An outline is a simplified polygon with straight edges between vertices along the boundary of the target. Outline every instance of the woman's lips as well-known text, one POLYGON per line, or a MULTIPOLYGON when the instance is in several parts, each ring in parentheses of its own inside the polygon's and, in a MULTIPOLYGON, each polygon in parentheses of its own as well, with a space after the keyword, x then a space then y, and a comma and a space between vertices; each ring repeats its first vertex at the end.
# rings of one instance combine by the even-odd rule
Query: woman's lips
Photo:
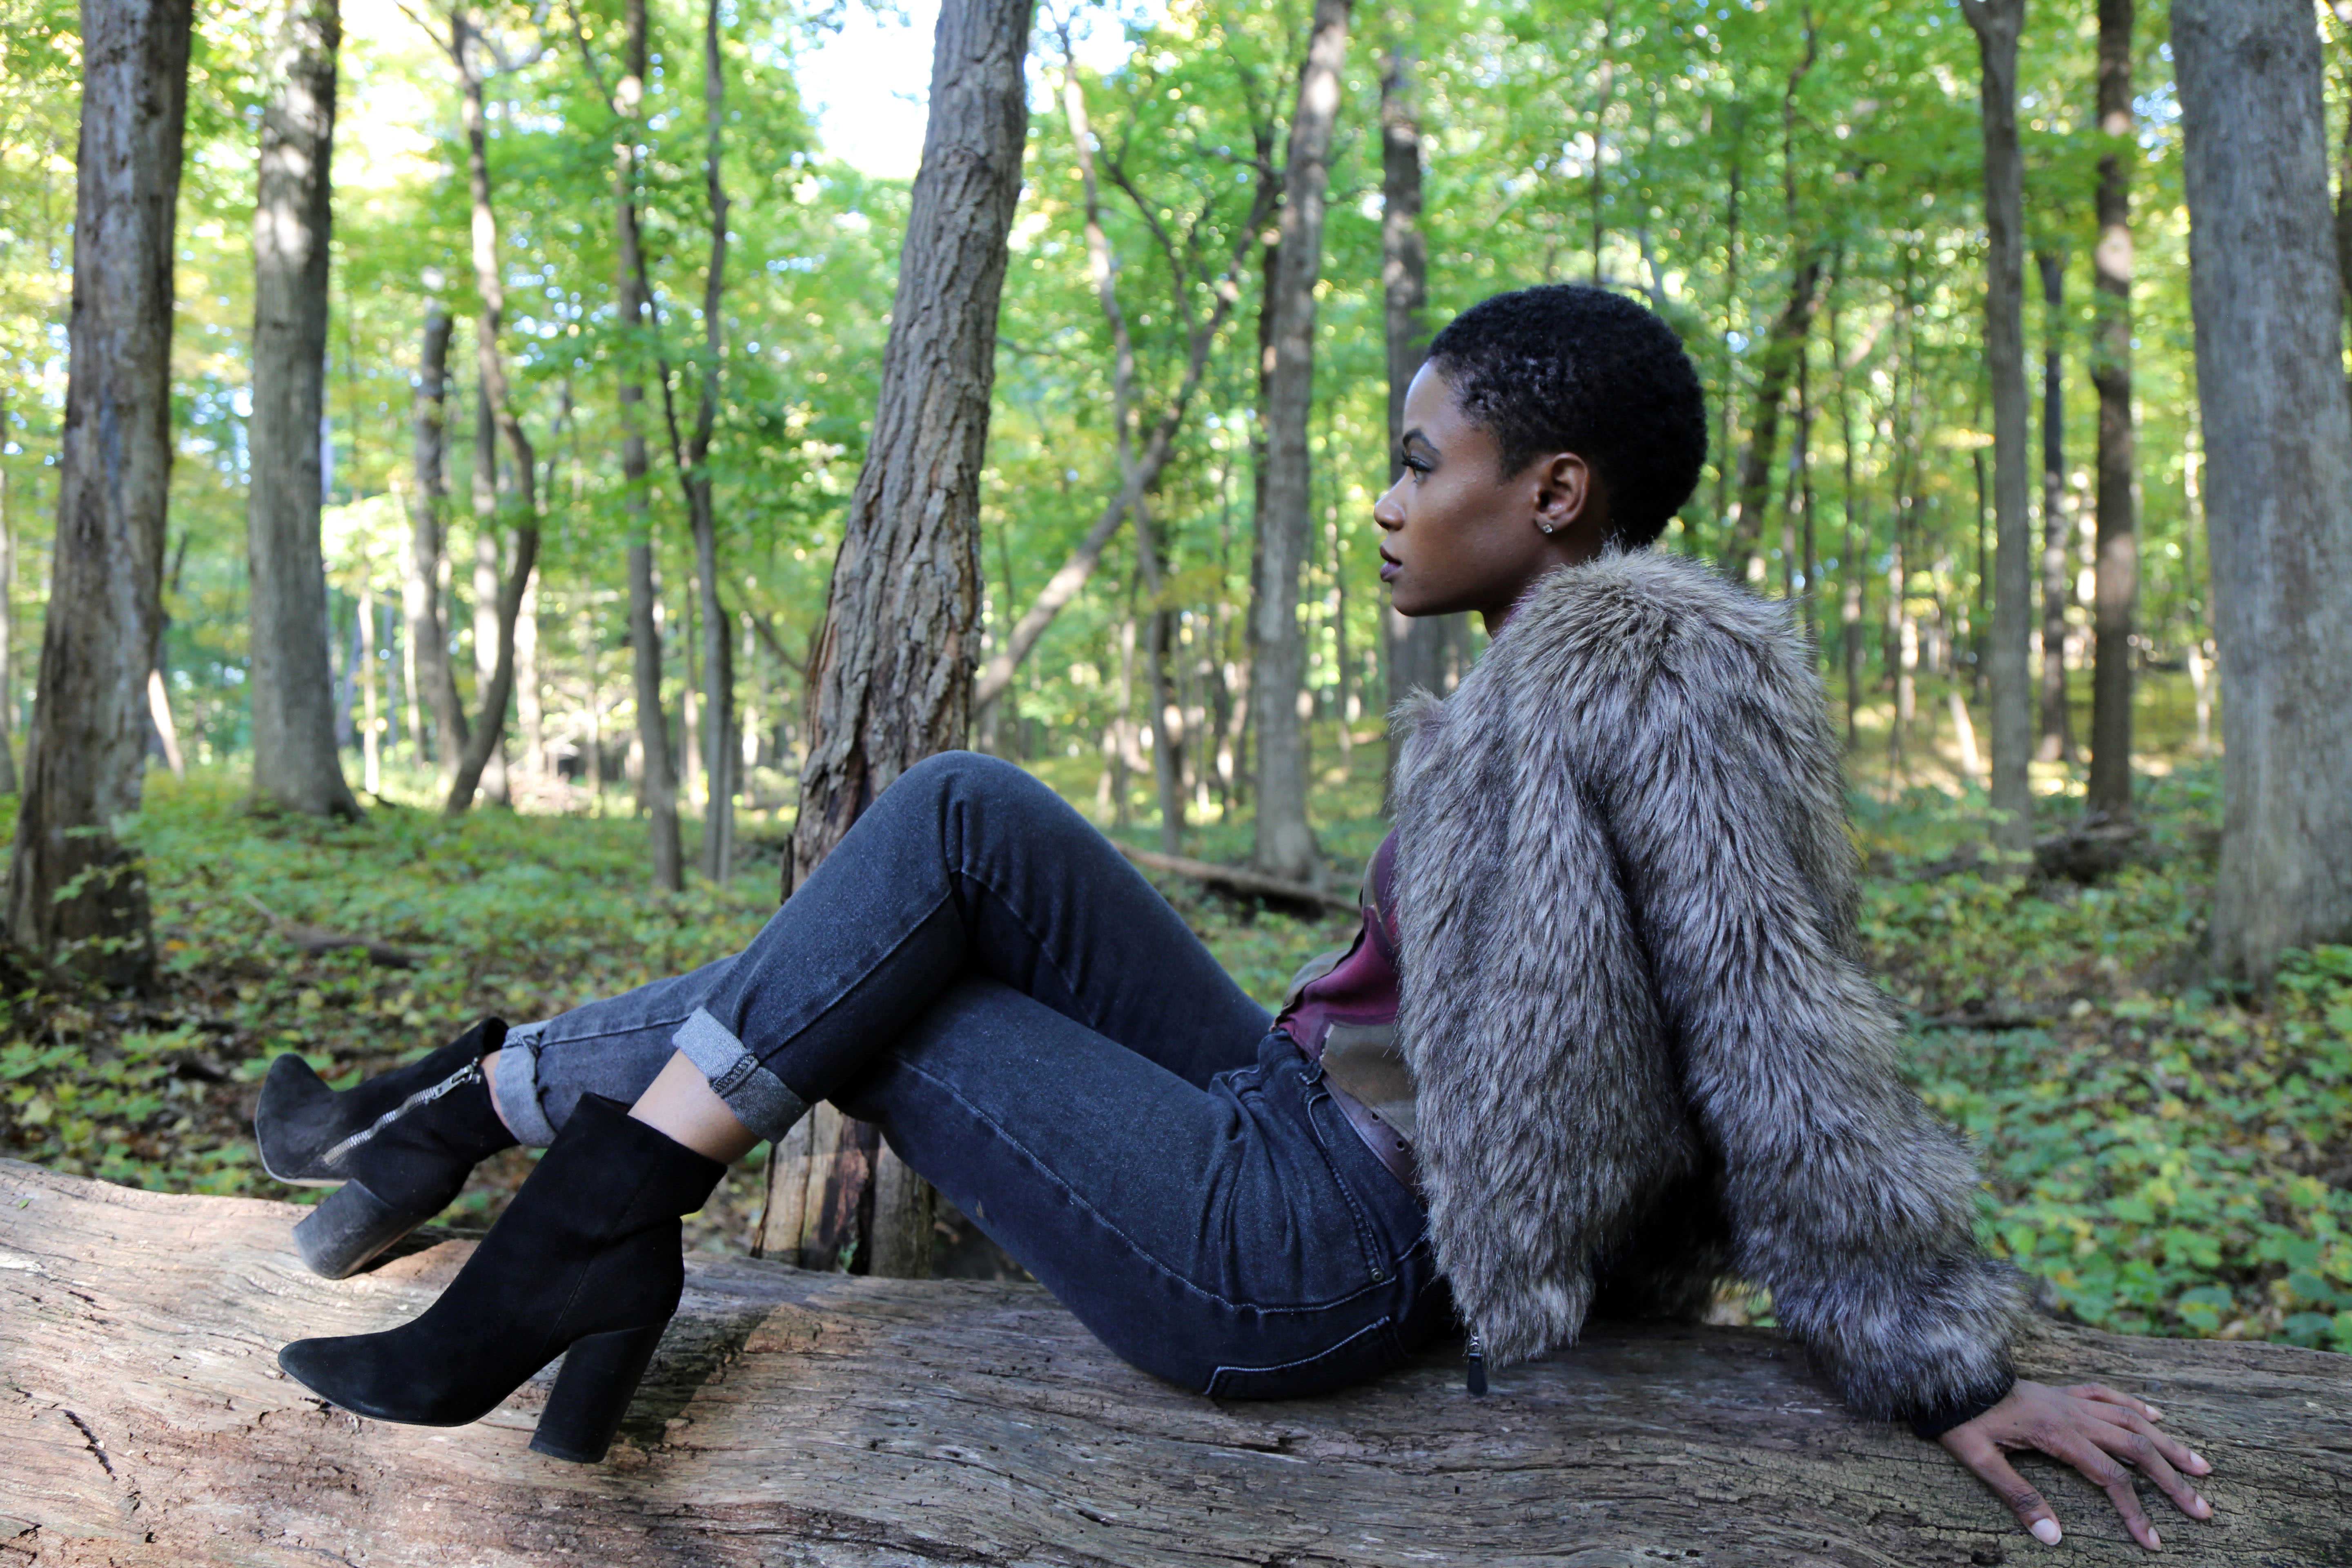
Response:
POLYGON ((1393 581, 1402 569, 1401 563, 1382 551, 1381 554, 1381 563, 1380 570, 1381 580, 1385 583, 1393 581))

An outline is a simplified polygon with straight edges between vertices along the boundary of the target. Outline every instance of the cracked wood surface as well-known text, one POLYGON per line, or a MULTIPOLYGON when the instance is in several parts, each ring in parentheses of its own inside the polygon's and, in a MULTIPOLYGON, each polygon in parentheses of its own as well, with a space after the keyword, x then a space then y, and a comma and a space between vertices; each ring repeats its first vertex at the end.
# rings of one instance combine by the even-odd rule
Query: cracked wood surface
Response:
MULTIPOLYGON (((308 1275, 286 1238, 297 1208, 264 1201, 146 1194, 0 1161, 0 1564, 511 1565, 552 1561, 707 1565, 1126 1564, 1134 1568, 1538 1563, 1589 1568, 2023 1563, 2048 1555, 1936 1447, 1844 1415, 1785 1343, 1759 1330, 1601 1327, 1577 1351, 1501 1375, 1484 1401, 1463 1393, 1450 1345, 1365 1389, 1308 1402, 1213 1404, 1119 1364, 1034 1287, 850 1279, 739 1258, 693 1258, 687 1300, 607 1465, 577 1468, 526 1449, 547 1384, 535 1382, 471 1428, 387 1426, 331 1410, 276 1371, 274 1351, 288 1338, 389 1327, 425 1306, 470 1245, 446 1240, 340 1283, 308 1275)), ((2199 1563, 2292 1565, 2352 1563, 2352 1360, 2281 1346, 2126 1339, 2043 1326, 2020 1350, 2030 1376, 2104 1380, 2150 1397, 2213 1463, 2211 1525, 2160 1513, 2173 1554, 2199 1563)), ((2108 1503, 2068 1471, 2025 1461, 2064 1520, 2073 1561, 2137 1562, 2108 1503)))

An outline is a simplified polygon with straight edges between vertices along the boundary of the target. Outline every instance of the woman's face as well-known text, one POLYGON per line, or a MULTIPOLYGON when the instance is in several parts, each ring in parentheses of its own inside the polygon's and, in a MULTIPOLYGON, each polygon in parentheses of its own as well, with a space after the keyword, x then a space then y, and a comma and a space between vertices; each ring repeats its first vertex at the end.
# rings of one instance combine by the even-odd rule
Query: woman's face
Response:
POLYGON ((1468 418, 1435 366, 1424 363, 1410 385, 1403 406, 1401 478, 1375 505, 1373 518, 1381 530, 1381 575, 1398 612, 1412 617, 1477 610, 1491 635, 1534 581, 1557 567, 1597 557, 1607 534, 1605 500, 1589 464, 1573 453, 1539 455, 1513 475, 1504 476, 1496 438, 1468 418))

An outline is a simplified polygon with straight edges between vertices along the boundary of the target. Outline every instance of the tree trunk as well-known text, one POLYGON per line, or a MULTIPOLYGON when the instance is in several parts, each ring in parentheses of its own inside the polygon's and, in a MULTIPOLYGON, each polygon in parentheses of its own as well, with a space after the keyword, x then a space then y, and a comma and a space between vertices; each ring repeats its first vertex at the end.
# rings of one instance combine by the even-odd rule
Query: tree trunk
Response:
POLYGON ((1962 0, 1964 14, 1978 37, 1980 50, 1985 193, 1989 240, 1984 352, 1993 408, 1995 553, 1993 622, 1987 661, 1990 686, 1990 795, 1994 844, 2007 851, 2030 850, 2033 833, 2029 768, 2034 731, 2030 663, 2032 545, 2028 490, 2028 405, 2023 352, 2022 163, 2016 121, 2016 74, 2024 0, 1962 0))
POLYGON ((341 28, 337 0, 288 0, 276 20, 266 56, 254 236, 255 310, 249 441, 250 689, 255 795, 284 808, 313 816, 358 816, 360 809, 342 773, 337 746, 326 635, 326 593, 320 534, 321 445, 331 211, 331 172, 341 28))
POLYGON ((2132 811, 2133 654, 2138 574, 2135 489, 2136 439, 2132 405, 2130 288, 2133 260, 2126 160, 2134 157, 2131 57, 2134 0, 2099 0, 2097 110, 2100 134, 2109 142, 2100 160, 2096 204, 2099 237, 2094 255, 2096 321, 2091 371, 2098 399, 2095 595, 2091 763, 2086 805, 2090 813, 2121 816, 2132 811))
POLYGON ((704 30, 704 80, 707 126, 706 183, 710 239, 703 300, 704 354, 699 369, 697 411, 680 469, 695 546, 700 598, 705 700, 701 716, 708 791, 702 851, 703 874, 717 883, 728 879, 733 858, 733 801, 740 765, 740 748, 735 742, 730 618, 719 590, 713 487, 708 461, 715 426, 720 367, 725 347, 722 307, 729 205, 721 177, 724 83, 719 48, 719 0, 707 0, 704 30))
MULTIPOLYGON (((621 328, 618 389, 629 601, 628 622, 636 725, 638 803, 647 816, 652 879, 656 892, 676 893, 683 889, 683 851, 677 812, 677 786, 661 689, 662 647, 648 486, 650 467, 645 432, 645 364, 649 357, 659 365, 667 406, 669 381, 666 359, 653 344, 647 319, 652 301, 646 286, 638 215, 636 148, 649 57, 649 23, 646 0, 625 0, 621 76, 605 99, 615 118, 614 181, 617 259, 616 297, 621 328)), ((604 89, 584 29, 576 34, 583 57, 604 89)))
MULTIPOLYGON (((14 631, 13 595, 16 578, 16 528, 13 479, 4 460, 0 460, 0 795, 17 795, 21 789, 14 753, 13 732, 15 725, 14 631)), ((5 446, 7 390, 0 387, 0 446, 5 446)))
POLYGON ((1147 718, 1153 742, 1153 765, 1163 853, 1175 854, 1181 849, 1185 816, 1181 789, 1184 730, 1182 717, 1171 688, 1176 609, 1167 603, 1160 552, 1144 493, 1134 438, 1136 359, 1132 338, 1117 290, 1118 266, 1103 227, 1091 129, 1066 27, 1063 35, 1063 99, 1083 189, 1086 236, 1090 275, 1113 340, 1113 420, 1124 510, 1134 519, 1137 563, 1147 600, 1147 718))
MULTIPOLYGON (((939 16, 923 157, 914 185, 871 443, 848 509, 819 642, 811 662, 810 731, 786 888, 815 869, 869 803, 910 764, 965 742, 979 631, 978 488, 987 431, 997 314, 1026 135, 1025 58, 1033 0, 944 0, 939 16)), ((835 1157, 856 1150, 812 1148, 800 1158, 772 1155, 762 1246, 831 1263, 847 1249, 869 1262, 910 1258, 920 1250, 917 1237, 861 1238, 854 1219, 872 1205, 866 1163, 835 1157), (832 1187, 866 1197, 824 1207, 827 1225, 807 1235, 780 1222, 832 1187)))
POLYGON ((192 13, 185 0, 158 0, 142 7, 92 4, 82 17, 83 98, 79 140, 68 381, 60 450, 58 514, 37 697, 9 878, 9 931, 20 948, 120 984, 146 985, 154 974, 148 899, 135 855, 112 834, 140 806, 149 725, 147 688, 158 647, 171 440, 169 388, 174 217, 182 160, 192 13))
MULTIPOLYGON (((1388 53, 1381 80, 1383 283, 1388 390, 1388 477, 1392 485, 1402 471, 1402 408, 1409 384, 1426 357, 1427 256, 1420 222, 1423 209, 1423 149, 1417 97, 1412 82, 1412 55, 1400 47, 1388 53)), ((1381 613, 1388 668, 1388 697, 1391 707, 1415 689, 1443 694, 1447 645, 1465 616, 1407 617, 1386 606, 1381 613)), ((1401 742, 1391 735, 1383 779, 1393 776, 1401 742)))
POLYGON ((437 295, 441 279, 437 270, 427 273, 428 300, 420 352, 418 384, 413 398, 415 488, 410 500, 410 534, 404 559, 403 605, 408 653, 415 672, 415 681, 431 707, 435 733, 433 752, 446 786, 452 780, 468 731, 455 685, 441 587, 446 542, 446 426, 447 357, 454 322, 437 295))
POLYGON ((2074 595, 2067 558, 2068 520, 2063 452, 2063 325, 2064 258, 2058 252, 2042 251, 2035 258, 2042 286, 2045 339, 2042 382, 2042 499, 2043 543, 2041 559, 2042 632, 2039 762, 2076 762, 2066 683, 2064 647, 2067 630, 2065 610, 2074 595))
POLYGON ((544 718, 540 664, 538 605, 540 580, 535 573, 524 588, 515 622, 514 641, 517 726, 521 748, 517 770, 525 780, 540 779, 544 773, 544 718))
POLYGON ((1856 482, 1855 437, 1848 389, 1852 375, 1842 344, 1837 307, 1833 293, 1828 314, 1828 343, 1835 380, 1843 485, 1843 541, 1840 552, 1841 598, 1840 647, 1844 680, 1845 745, 1849 753, 1858 750, 1858 721, 1864 661, 1862 630, 1866 619, 1866 567, 1863 558, 1867 532, 1858 522, 1859 502, 1856 482))
POLYGON ((452 8, 448 51, 462 86, 471 211, 471 256, 481 308, 476 343, 480 400, 489 421, 509 452, 510 486, 515 513, 515 549, 509 574, 496 593, 494 626, 495 655, 478 705, 479 712, 461 757, 445 805, 447 815, 458 816, 469 808, 487 765, 502 746, 515 670, 514 629, 524 589, 535 567, 539 542, 536 455, 513 409, 504 358, 499 344, 503 321, 504 281, 488 176, 479 37, 463 8, 452 8))
MULTIPOLYGON (((1752 586, 1760 587, 1766 576, 1763 534, 1782 404, 1805 348, 1825 266, 1825 247, 1815 240, 1794 250, 1788 299, 1766 334, 1749 438, 1740 457, 1738 509, 1724 564, 1752 586)), ((1797 118, 1797 94, 1818 56, 1818 35, 1811 11, 1804 12, 1803 50, 1788 73, 1782 100, 1784 216, 1792 239, 1800 234, 1793 137, 1797 118)))
POLYGON ((373 796, 379 793, 381 784, 381 750, 376 639, 376 606, 373 580, 363 580, 358 600, 360 667, 359 671, 363 709, 361 734, 364 790, 373 796))
POLYGON ((1257 769, 1254 863, 1260 871, 1292 881, 1320 883, 1324 868, 1307 813, 1309 755, 1298 700, 1303 689, 1305 647, 1298 614, 1301 574, 1310 536, 1311 468, 1308 444, 1316 310, 1330 150, 1340 101, 1352 0, 1316 0, 1313 26, 1289 130, 1276 265, 1269 301, 1272 367, 1266 378, 1265 497, 1253 589, 1257 769))
POLYGON ((2190 216, 2191 296, 2223 704, 2225 820, 2212 926, 2215 962, 2227 973, 2263 984, 2284 949, 2352 939, 2352 730, 2336 700, 2352 681, 2352 405, 2343 394, 2343 292, 2328 227, 2326 141, 2320 58, 2310 7, 2286 0, 2174 0, 2171 26, 2184 134, 2184 170, 2190 216))
MULTIPOLYGON (((424 1236, 355 1281, 324 1282, 299 1269, 285 1238, 297 1205, 131 1190, 0 1163, 0 1374, 12 1393, 0 1406, 1 1537, 29 1568, 91 1563, 152 1568, 218 1562, 285 1568, 343 1560, 392 1568, 538 1568, 552 1561, 735 1568, 950 1563, 988 1568, 1227 1568, 1244 1563, 1420 1565, 1704 1563, 1709 1568, 1940 1568, 2030 1560, 2040 1552, 1977 1479, 1903 1429, 1845 1414, 1795 1347, 1767 1329, 1594 1322, 1575 1349, 1508 1373, 1484 1401, 1462 1394, 1458 1342, 1446 1337, 1386 1376, 1312 1400, 1208 1400, 1126 1367, 1035 1285, 855 1279, 691 1253, 683 1300, 603 1466, 553 1464, 526 1447, 549 1385, 537 1378, 474 1426, 444 1430, 376 1423, 328 1408, 276 1369, 273 1350, 296 1336, 370 1332, 414 1317, 444 1288, 474 1244, 424 1236)), ((2114 1336, 2034 1320, 2018 1340, 2020 1372, 2049 1384, 2098 1381, 2163 1405, 2167 1430, 2215 1459, 2212 1523, 2186 1521, 2149 1491, 2170 1548, 2213 1568, 2340 1562, 2343 1493, 2352 1483, 2352 1361, 2280 1344, 2114 1336)), ((2065 1525, 2069 1561, 2116 1565, 2143 1562, 2105 1495, 2062 1464, 2021 1461, 2065 1525)))

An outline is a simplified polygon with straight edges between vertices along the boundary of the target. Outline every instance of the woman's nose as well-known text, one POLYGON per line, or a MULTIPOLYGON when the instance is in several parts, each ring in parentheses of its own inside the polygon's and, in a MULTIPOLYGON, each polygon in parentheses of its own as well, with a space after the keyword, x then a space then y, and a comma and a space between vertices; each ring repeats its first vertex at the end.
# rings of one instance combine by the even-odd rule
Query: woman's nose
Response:
POLYGON ((1401 479, 1378 499, 1372 511, 1373 521, 1382 529, 1392 531, 1402 527, 1405 521, 1399 496, 1403 484, 1401 479))

